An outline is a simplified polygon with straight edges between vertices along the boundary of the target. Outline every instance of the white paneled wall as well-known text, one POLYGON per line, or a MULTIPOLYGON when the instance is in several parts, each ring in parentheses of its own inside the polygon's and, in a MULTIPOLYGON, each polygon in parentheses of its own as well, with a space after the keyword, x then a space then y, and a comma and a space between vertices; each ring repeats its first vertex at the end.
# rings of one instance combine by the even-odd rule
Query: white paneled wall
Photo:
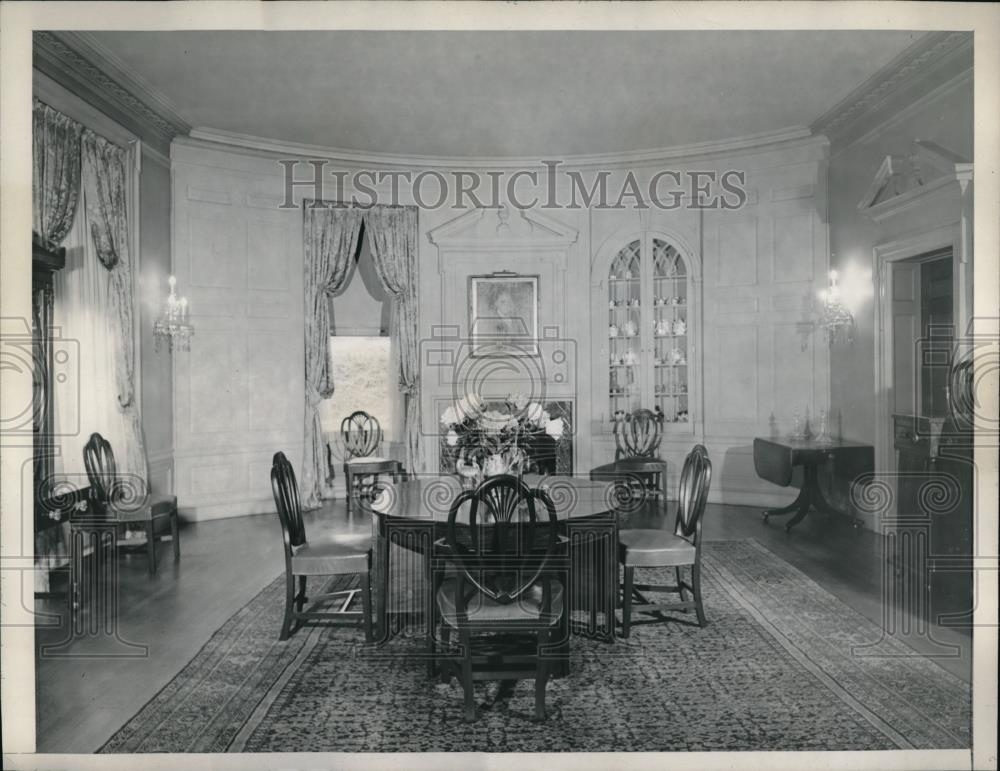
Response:
POLYGON ((240 158, 226 153, 208 153, 175 145, 172 153, 174 201, 173 267, 181 291, 188 297, 196 333, 189 353, 175 353, 174 388, 175 489, 181 505, 195 520, 272 511, 269 471, 273 453, 280 448, 299 468, 302 452, 304 393, 301 211, 279 209, 281 176, 240 167, 240 158))
POLYGON ((829 405, 829 352, 824 339, 813 326, 816 292, 825 285, 829 256, 823 197, 817 198, 818 181, 824 178, 825 154, 822 146, 815 146, 811 154, 772 158, 773 167, 763 166, 748 175, 748 203, 741 211, 706 210, 703 237, 705 276, 705 441, 715 458, 714 499, 730 503, 765 503, 782 500, 788 495, 756 478, 752 460, 752 441, 755 436, 769 436, 773 424, 782 435, 790 431, 795 413, 812 415, 814 428, 820 411, 829 405))

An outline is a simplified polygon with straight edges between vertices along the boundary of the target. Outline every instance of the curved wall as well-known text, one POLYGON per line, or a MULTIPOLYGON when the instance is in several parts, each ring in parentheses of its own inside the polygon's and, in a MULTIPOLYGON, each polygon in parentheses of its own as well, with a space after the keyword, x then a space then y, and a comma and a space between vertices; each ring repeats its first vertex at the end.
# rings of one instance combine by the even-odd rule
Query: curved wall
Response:
MULTIPOLYGON (((702 358, 701 401, 689 433, 663 444, 673 477, 694 441, 705 441, 717 464, 711 499, 738 504, 777 503, 789 495, 756 479, 750 454, 753 437, 789 427, 793 413, 828 407, 828 353, 807 326, 813 295, 824 283, 828 259, 826 213, 826 140, 795 134, 793 139, 736 143, 699 154, 668 151, 623 159, 569 159, 555 170, 554 198, 543 193, 535 206, 501 212, 466 201, 435 206, 431 186, 418 201, 403 184, 395 202, 419 204, 420 333, 425 351, 458 345, 468 336, 469 277, 501 271, 539 276, 539 335, 564 347, 559 366, 547 366, 543 396, 573 404, 577 474, 610 459, 614 447, 603 427, 607 315, 595 258, 628 234, 652 229, 681 238, 701 265, 702 334, 695 353, 702 358), (678 174, 687 184, 691 172, 720 175, 734 171, 744 174, 745 199, 732 209, 698 207, 689 189, 664 210, 640 200, 658 173, 678 174), (610 195, 584 204, 580 183, 588 190, 603 176, 610 195)), ((318 193, 309 185, 297 185, 286 201, 284 160, 299 159, 294 179, 312 179, 311 156, 328 174, 320 197, 333 198, 332 172, 373 172, 343 194, 373 192, 381 203, 392 200, 391 177, 376 185, 375 170, 393 170, 385 158, 342 158, 291 147, 283 154, 272 144, 180 138, 172 144, 174 269, 190 300, 198 332, 197 349, 175 367, 176 478, 180 503, 198 519, 271 510, 267 473, 271 453, 281 447, 296 461, 302 449, 301 199, 318 193)), ((461 356, 446 368, 425 355, 422 371, 423 466, 437 472, 437 421, 442 407, 452 398, 461 356)), ((428 168, 417 158, 404 168, 413 175, 465 171, 490 179, 490 174, 515 175, 514 165, 463 167, 461 160, 428 168)), ((489 380, 494 394, 537 388, 538 376, 525 370, 489 380)), ((535 186, 522 174, 511 189, 524 201, 535 186)), ((541 187, 548 182, 546 168, 536 165, 541 187)))

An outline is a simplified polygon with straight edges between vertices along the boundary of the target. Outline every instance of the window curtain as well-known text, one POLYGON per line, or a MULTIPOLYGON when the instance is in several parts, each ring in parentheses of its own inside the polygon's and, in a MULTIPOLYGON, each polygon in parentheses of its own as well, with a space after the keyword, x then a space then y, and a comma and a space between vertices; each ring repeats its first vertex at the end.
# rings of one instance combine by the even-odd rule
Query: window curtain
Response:
POLYGON ((351 262, 356 253, 363 214, 361 210, 308 201, 303 201, 305 362, 305 401, 304 450, 301 481, 304 509, 314 509, 320 506, 323 481, 326 477, 322 427, 319 409, 321 401, 333 395, 334 387, 328 353, 330 330, 329 297, 342 289, 348 276, 351 262))
POLYGON ((399 388, 404 400, 403 434, 406 454, 406 468, 412 472, 416 471, 419 458, 420 425, 419 420, 419 350, 417 312, 417 208, 413 206, 376 205, 365 214, 366 230, 375 267, 384 289, 393 299, 390 334, 394 342, 393 351, 398 360, 399 388))
POLYGON ((73 380, 57 389, 53 413, 56 442, 59 450, 54 469, 56 476, 67 481, 74 488, 88 485, 83 459, 83 448, 91 433, 99 432, 110 442, 115 453, 119 476, 127 480, 145 479, 145 461, 136 466, 133 454, 126 451, 131 429, 129 420, 119 403, 116 378, 116 348, 109 310, 112 302, 111 276, 98 257, 90 231, 85 205, 81 205, 71 230, 65 240, 66 266, 54 275, 55 297, 53 325, 61 337, 69 341, 65 348, 74 360, 65 370, 73 380))
POLYGON ((33 104, 33 131, 32 136, 33 176, 32 199, 33 229, 43 240, 56 245, 61 244, 73 225, 80 190, 82 125, 36 99, 33 104))
POLYGON ((82 173, 88 229, 96 258, 107 271, 110 279, 110 301, 105 307, 114 354, 113 368, 117 403, 125 421, 127 429, 124 446, 115 447, 116 456, 127 455, 125 466, 142 480, 144 493, 148 477, 144 444, 135 390, 135 363, 134 283, 128 207, 129 181, 137 160, 138 147, 122 148, 89 131, 84 131, 82 173))

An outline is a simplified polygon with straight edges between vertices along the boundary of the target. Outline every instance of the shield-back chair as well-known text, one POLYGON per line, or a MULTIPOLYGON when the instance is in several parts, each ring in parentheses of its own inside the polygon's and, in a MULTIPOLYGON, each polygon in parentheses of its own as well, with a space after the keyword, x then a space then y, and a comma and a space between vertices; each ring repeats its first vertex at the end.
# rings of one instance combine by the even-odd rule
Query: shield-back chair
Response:
POLYGON ((273 495, 281 524, 286 568, 286 605, 280 633, 280 640, 286 640, 305 622, 321 620, 329 621, 362 618, 366 641, 373 640, 372 625, 370 574, 372 557, 371 532, 320 537, 312 540, 307 539, 294 470, 284 454, 278 451, 274 456, 270 475, 273 495), (360 580, 360 589, 342 589, 318 595, 307 610, 307 579, 312 576, 323 577, 357 575, 360 580), (327 600, 339 596, 346 596, 339 611, 323 611, 316 608, 327 600), (358 592, 362 599, 362 612, 348 610, 358 592))
POLYGON ((382 443, 382 431, 378 420, 366 412, 360 410, 352 413, 343 419, 340 430, 345 456, 343 467, 345 475, 347 504, 347 512, 351 513, 353 500, 371 492, 380 474, 388 474, 396 481, 402 472, 402 466, 398 461, 379 456, 382 443))
MULTIPOLYGON (((91 499, 100 513, 117 522, 127 529, 141 525, 145 531, 145 541, 149 575, 155 574, 157 569, 156 542, 167 534, 157 533, 157 526, 160 522, 169 521, 169 535, 173 543, 174 561, 178 561, 180 556, 177 500, 175 496, 162 494, 148 494, 144 480, 135 480, 134 484, 118 475, 113 451, 109 442, 100 433, 92 433, 84 448, 84 463, 89 482, 91 499)), ((123 543, 128 546, 129 538, 123 543)))
POLYGON ((684 611, 695 610, 699 627, 706 624, 702 598, 700 569, 702 520, 711 479, 712 466, 706 449, 699 443, 686 457, 680 479, 678 507, 673 529, 624 529, 619 531, 619 560, 624 569, 624 578, 622 590, 622 636, 629 637, 633 612, 654 613, 657 618, 640 623, 653 623, 675 619, 663 615, 663 611, 684 611), (634 579, 636 568, 667 568, 674 567, 675 585, 635 584, 634 579), (646 598, 643 592, 664 592, 677 593, 681 599, 677 602, 656 603, 646 598), (683 581, 682 570, 685 566, 690 571, 690 581, 683 581), (686 592, 691 594, 692 599, 687 599, 686 592))
POLYGON ((443 668, 455 668, 464 688, 464 716, 467 721, 476 720, 473 680, 535 679, 535 719, 545 717, 545 690, 552 664, 561 654, 566 627, 565 571, 567 566, 566 539, 558 533, 555 504, 543 490, 533 490, 513 476, 501 475, 487 479, 475 489, 460 493, 450 507, 445 540, 437 542, 452 570, 436 582, 434 626, 439 616, 442 623, 443 647, 448 646, 452 630, 458 634, 458 656, 437 656, 443 668), (531 649, 481 651, 482 642, 497 644, 497 636, 505 633, 535 638, 531 649))
POLYGON ((599 466, 591 470, 590 479, 600 481, 626 482, 631 487, 640 489, 643 494, 662 503, 665 499, 666 462, 658 456, 662 433, 662 415, 646 409, 638 409, 631 413, 620 415, 615 419, 614 434, 616 445, 615 458, 613 462, 599 466))

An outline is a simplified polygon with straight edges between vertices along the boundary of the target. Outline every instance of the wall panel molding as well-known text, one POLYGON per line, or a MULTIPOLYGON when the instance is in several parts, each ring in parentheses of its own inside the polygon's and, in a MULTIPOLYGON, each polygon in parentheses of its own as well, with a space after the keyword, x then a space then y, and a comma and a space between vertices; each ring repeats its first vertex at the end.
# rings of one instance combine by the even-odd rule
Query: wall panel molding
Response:
POLYGON ((299 472, 303 447, 304 387, 301 210, 263 207, 258 192, 268 180, 240 169, 220 171, 229 159, 225 153, 216 153, 211 166, 190 162, 174 149, 172 156, 174 182, 174 268, 180 286, 189 298, 195 333, 189 353, 175 353, 175 483, 179 506, 197 520, 273 511, 268 476, 272 454, 282 449, 299 472))

